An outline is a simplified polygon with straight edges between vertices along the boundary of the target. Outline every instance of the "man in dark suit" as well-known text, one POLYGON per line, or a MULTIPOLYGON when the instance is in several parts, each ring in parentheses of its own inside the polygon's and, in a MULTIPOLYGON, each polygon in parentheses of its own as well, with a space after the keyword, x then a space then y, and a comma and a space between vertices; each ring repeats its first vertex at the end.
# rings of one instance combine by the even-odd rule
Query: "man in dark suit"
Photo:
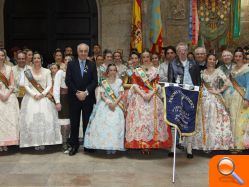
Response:
MULTIPOLYGON (((71 146, 69 153, 70 156, 74 155, 78 152, 79 144, 78 139, 79 135, 80 115, 82 110, 83 128, 83 136, 86 130, 90 115, 93 109, 93 106, 95 102, 95 89, 97 85, 97 74, 96 65, 88 60, 87 59, 89 51, 89 46, 83 43, 77 46, 77 50, 78 58, 76 58, 68 64, 66 75, 66 85, 68 86, 69 96, 69 107, 70 113, 71 131, 70 138, 69 142, 71 146)), ((86 152, 90 150, 85 149, 86 152)))
MULTIPOLYGON (((177 56, 177 57, 174 61, 169 64, 168 73, 168 81, 172 83, 185 84, 199 86, 201 81, 200 76, 200 71, 199 67, 194 61, 190 61, 187 59, 188 47, 185 43, 179 43, 176 48, 177 56)), ((193 158, 192 149, 192 137, 186 137, 185 140, 186 140, 187 148, 187 158, 193 158)), ((170 157, 174 155, 172 149, 169 155, 170 157)), ((171 133, 174 134, 174 132, 171 133)))

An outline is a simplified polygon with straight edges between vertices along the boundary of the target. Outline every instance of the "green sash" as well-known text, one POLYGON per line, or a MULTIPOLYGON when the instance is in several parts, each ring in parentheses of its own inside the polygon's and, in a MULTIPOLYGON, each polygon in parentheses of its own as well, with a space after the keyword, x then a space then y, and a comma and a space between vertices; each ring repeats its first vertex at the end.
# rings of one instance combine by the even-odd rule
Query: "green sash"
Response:
POLYGON ((146 74, 141 67, 136 68, 135 70, 141 79, 144 83, 150 90, 154 91, 154 90, 149 81, 149 79, 146 75, 146 74))
MULTIPOLYGON (((114 102, 117 100, 117 99, 111 87, 107 81, 108 80, 104 80, 102 81, 102 85, 104 88, 106 93, 111 97, 114 102)), ((120 102, 119 101, 118 105, 123 111, 125 111, 124 105, 121 103, 121 99, 120 102)))

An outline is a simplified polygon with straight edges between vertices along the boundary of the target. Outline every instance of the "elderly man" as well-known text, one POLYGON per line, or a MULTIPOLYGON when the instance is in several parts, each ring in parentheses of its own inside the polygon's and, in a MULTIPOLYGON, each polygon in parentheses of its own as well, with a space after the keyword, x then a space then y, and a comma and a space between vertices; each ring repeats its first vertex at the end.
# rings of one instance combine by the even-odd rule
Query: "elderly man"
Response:
MULTIPOLYGON (((71 133, 69 142, 71 147, 69 154, 70 156, 74 155, 78 152, 79 144, 79 134, 80 116, 82 111, 83 125, 83 135, 85 133, 90 116, 91 112, 92 112, 95 101, 95 89, 98 83, 96 64, 91 62, 87 60, 89 51, 89 45, 82 43, 77 46, 77 50, 78 58, 76 58, 68 64, 65 81, 68 88, 69 96, 69 108, 71 127, 71 133)), ((91 150, 85 149, 83 151, 89 151, 91 150)))
POLYGON ((203 47, 197 47, 194 52, 195 58, 195 62, 196 60, 197 65, 199 65, 199 68, 202 72, 202 70, 206 69, 206 60, 207 54, 205 53, 207 53, 205 48, 203 47))
POLYGON ((233 58, 233 54, 229 51, 228 50, 224 50, 222 53, 222 59, 223 63, 220 67, 219 65, 219 69, 223 71, 227 77, 230 75, 231 71, 233 68, 235 64, 232 62, 233 58))
MULTIPOLYGON (((200 85, 200 71, 198 66, 194 61, 190 61, 187 59, 188 47, 185 43, 179 43, 176 48, 176 51, 178 56, 173 62, 169 64, 168 79, 169 82, 174 83, 182 84, 195 85, 200 85)), ((187 145, 187 158, 193 158, 192 149, 192 139, 191 137, 187 137, 185 138, 187 145)), ((169 156, 173 156, 173 151, 169 152, 169 156)), ((172 134, 174 133, 173 131, 172 134)))
POLYGON ((21 107, 21 103, 23 98, 25 94, 24 81, 25 80, 24 71, 31 68, 30 66, 26 65, 26 56, 25 52, 21 51, 20 50, 17 54, 17 65, 16 65, 12 68, 14 76, 15 89, 14 91, 18 99, 19 105, 19 107, 21 107))

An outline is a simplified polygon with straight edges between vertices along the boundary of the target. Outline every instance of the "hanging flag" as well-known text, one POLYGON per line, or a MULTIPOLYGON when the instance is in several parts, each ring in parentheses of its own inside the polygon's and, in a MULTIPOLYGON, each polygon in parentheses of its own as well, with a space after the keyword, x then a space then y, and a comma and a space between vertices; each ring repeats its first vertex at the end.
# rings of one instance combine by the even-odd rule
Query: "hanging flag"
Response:
POLYGON ((142 24, 141 7, 141 0, 133 0, 133 4, 132 27, 131 36, 131 40, 130 47, 131 45, 131 50, 136 49, 137 49, 138 53, 142 53, 142 24))
POLYGON ((176 128, 181 136, 191 136, 195 134, 196 126, 196 118, 199 95, 199 87, 197 86, 193 86, 187 85, 179 86, 178 84, 170 83, 165 83, 164 98, 165 114, 166 122, 170 125, 176 128))
POLYGON ((158 53, 159 55, 163 46, 162 29, 162 23, 160 7, 160 0, 153 0, 152 5, 151 25, 150 30, 150 35, 151 47, 150 51, 153 53, 158 53))
POLYGON ((191 12, 192 20, 192 45, 196 46, 197 45, 198 45, 199 29, 200 25, 199 22, 198 11, 198 7, 197 0, 192 0, 192 9, 191 7, 192 13, 191 12))
POLYGON ((233 0, 232 3, 232 27, 233 25, 232 30, 232 35, 233 39, 235 39, 239 38, 240 34, 240 18, 241 4, 241 0, 233 0))
POLYGON ((188 30, 189 40, 193 41, 192 40, 192 0, 189 0, 189 21, 188 26, 189 24, 188 30))

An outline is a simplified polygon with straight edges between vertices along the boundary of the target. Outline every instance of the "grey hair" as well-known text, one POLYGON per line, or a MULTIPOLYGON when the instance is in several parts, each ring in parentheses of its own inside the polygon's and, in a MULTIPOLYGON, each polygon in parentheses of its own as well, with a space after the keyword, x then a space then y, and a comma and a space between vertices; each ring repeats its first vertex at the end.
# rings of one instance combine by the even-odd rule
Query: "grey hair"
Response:
POLYGON ((87 47, 88 53, 89 51, 89 46, 88 45, 84 43, 81 43, 77 45, 77 52, 81 46, 83 46, 87 47))
POLYGON ((179 43, 178 43, 176 47, 176 50, 177 52, 182 45, 186 50, 187 52, 188 48, 188 45, 186 43, 182 42, 181 42, 179 43))
POLYGON ((228 53, 231 57, 232 58, 233 58, 233 54, 228 50, 224 50, 222 51, 222 55, 223 57, 224 53, 228 53))
POLYGON ((205 54, 206 52, 207 54, 206 49, 205 47, 204 47, 197 47, 194 52, 196 54, 198 50, 203 50, 205 54))

